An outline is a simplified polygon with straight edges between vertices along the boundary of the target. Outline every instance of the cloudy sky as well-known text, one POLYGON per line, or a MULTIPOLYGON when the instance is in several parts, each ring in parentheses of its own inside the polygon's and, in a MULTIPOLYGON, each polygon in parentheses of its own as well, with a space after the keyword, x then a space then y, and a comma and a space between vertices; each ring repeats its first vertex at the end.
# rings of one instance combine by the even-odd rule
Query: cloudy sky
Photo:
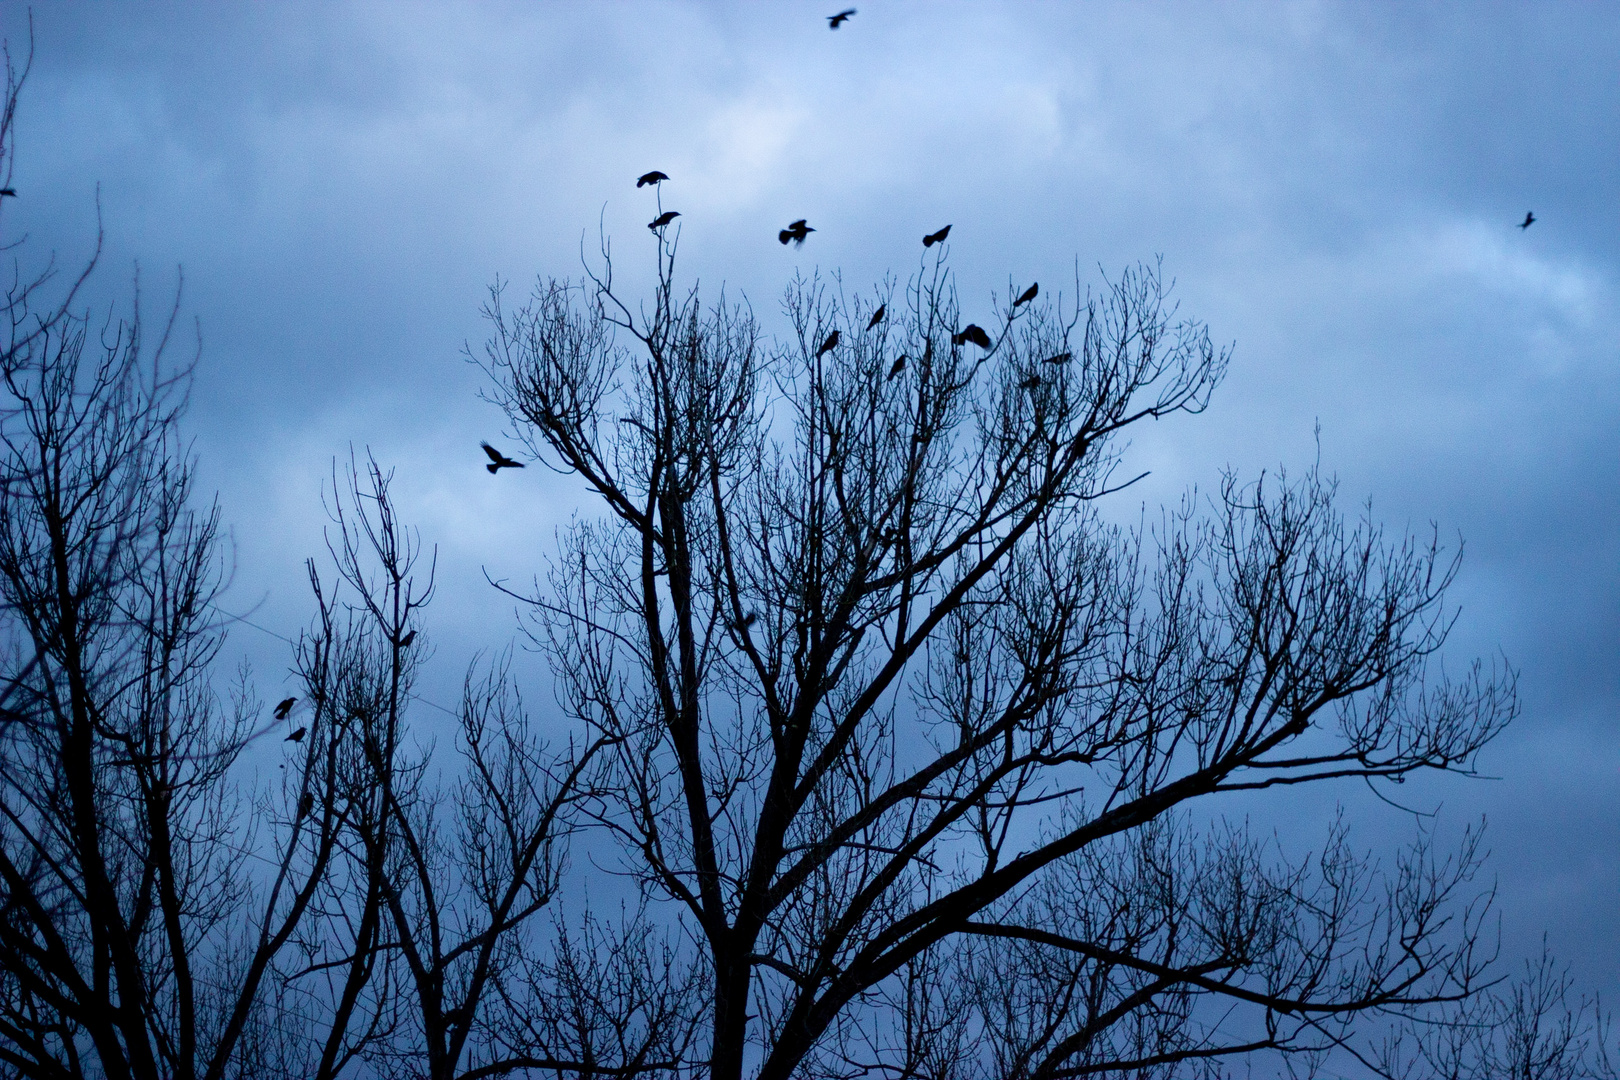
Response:
MULTIPOLYGON (((958 283, 970 309, 1013 280, 1066 290, 1162 254, 1186 313, 1235 346, 1233 368, 1207 414, 1152 430, 1130 452, 1153 476, 1112 510, 1127 520, 1232 466, 1245 475, 1323 460, 1353 512, 1364 500, 1392 530, 1437 528, 1467 551, 1454 596, 1462 608, 1448 663, 1501 654, 1520 671, 1524 716, 1485 758, 1495 779, 1421 786, 1410 799, 1452 827, 1486 816, 1508 953, 1533 951, 1544 932, 1583 986, 1620 997, 1620 504, 1620 6, 1592 4, 907 4, 870 0, 834 34, 821 4, 454 4, 43 3, 34 11, 36 57, 17 123, 15 200, 6 200, 0 234, 71 266, 91 251, 98 203, 108 238, 94 300, 125 300, 137 261, 149 304, 163 304, 183 267, 185 311, 199 321, 204 349, 188 426, 236 541, 235 605, 268 631, 293 635, 309 614, 301 560, 321 550, 321 486, 352 445, 394 468, 402 511, 439 550, 439 593, 428 628, 437 650, 423 692, 449 701, 469 656, 512 639, 516 621, 483 575, 527 581, 578 502, 576 489, 539 469, 488 477, 477 444, 502 430, 461 350, 485 339, 478 309, 498 277, 523 294, 536 275, 575 275, 601 224, 630 277, 647 263, 652 200, 632 179, 652 167, 669 172, 665 204, 682 211, 682 275, 748 299, 768 328, 780 325, 777 297, 794 270, 839 272, 852 288, 915 268, 921 234, 949 222, 958 283), (777 245, 774 231, 801 216, 819 229, 802 251, 777 245)), ((285 679, 286 647, 244 626, 233 639, 272 700, 285 679)), ((1412 824, 1355 789, 1325 794, 1393 836, 1412 824)), ((0 0, 0 25, 16 54, 28 38, 27 6, 0 0)))

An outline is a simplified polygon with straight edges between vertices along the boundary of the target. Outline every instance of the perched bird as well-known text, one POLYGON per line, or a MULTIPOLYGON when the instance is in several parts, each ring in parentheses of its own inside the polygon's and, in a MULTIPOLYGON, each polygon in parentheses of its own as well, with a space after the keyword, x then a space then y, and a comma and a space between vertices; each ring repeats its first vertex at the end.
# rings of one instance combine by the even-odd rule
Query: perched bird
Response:
POLYGON ((307 731, 307 727, 299 727, 283 740, 297 743, 301 743, 307 731))
POLYGON ((870 330, 876 327, 882 320, 886 313, 886 305, 880 305, 880 307, 874 312, 869 321, 866 329, 870 330))
POLYGON ((417 635, 417 631, 413 629, 407 633, 398 642, 400 648, 406 648, 410 646, 417 635))
POLYGON ((17 197, 17 193, 13 188, 6 188, 0 189, 0 198, 7 197, 17 197))
POLYGON ((638 189, 649 184, 658 184, 665 180, 669 179, 668 175, 659 170, 653 170, 639 177, 636 184, 638 189))
POLYGON ((896 377, 904 371, 908 359, 906 354, 901 354, 892 365, 888 373, 888 378, 892 379, 896 377))
POLYGON ((1041 378, 1037 375, 1033 374, 1023 380, 1018 384, 1020 389, 1028 390, 1037 388, 1041 383, 1041 378))
POLYGON ((925 248, 930 247, 936 243, 943 242, 947 237, 951 229, 952 225, 947 225, 936 232, 925 236, 922 241, 925 248))
POLYGON ((305 792, 301 797, 297 809, 297 817, 301 819, 309 815, 313 808, 314 802, 314 796, 312 792, 305 792))
POLYGON ((1522 230, 1526 229, 1537 220, 1532 212, 1527 212, 1524 221, 1518 225, 1522 230))
POLYGON ((785 246, 790 240, 795 242, 797 246, 802 246, 809 232, 817 231, 812 227, 808 226, 805 219, 798 219, 779 232, 779 242, 785 246))
POLYGON ((966 328, 952 336, 952 343, 959 346, 965 342, 973 343, 984 349, 989 349, 991 345, 990 339, 985 331, 976 324, 969 324, 966 328))
POLYGON ((1013 305, 1015 309, 1035 299, 1038 294, 1039 287, 1038 283, 1034 283, 1019 296, 1013 305))
POLYGON ((1072 359, 1072 353, 1066 351, 1047 358, 1043 363, 1052 364, 1059 364, 1066 363, 1072 359))
POLYGON ((840 332, 834 329, 822 343, 818 349, 815 355, 817 359, 835 348, 839 342, 840 332))
POLYGON ((493 475, 501 468, 525 468, 524 464, 509 458, 484 441, 481 445, 486 454, 491 460, 486 466, 487 470, 493 475))
POLYGON ((827 17, 830 29, 837 30, 843 22, 847 21, 852 16, 856 13, 856 9, 845 9, 834 15, 827 17))
POLYGON ((655 231, 667 225, 677 217, 682 215, 675 211, 666 211, 661 214, 648 225, 649 229, 655 231))
POLYGON ((297 697, 290 697, 278 703, 275 708, 273 714, 275 719, 279 720, 283 720, 287 718, 293 706, 297 702, 297 697))

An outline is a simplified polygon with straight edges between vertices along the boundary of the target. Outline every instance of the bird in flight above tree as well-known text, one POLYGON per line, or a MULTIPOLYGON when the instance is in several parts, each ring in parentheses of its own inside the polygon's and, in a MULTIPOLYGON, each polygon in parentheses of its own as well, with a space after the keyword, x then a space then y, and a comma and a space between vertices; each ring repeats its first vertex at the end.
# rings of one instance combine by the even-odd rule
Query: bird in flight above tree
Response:
POLYGON ((951 229, 952 225, 948 225, 934 233, 926 235, 923 239, 924 248, 932 247, 935 243, 943 242, 947 237, 951 229))
POLYGON ((297 697, 290 697, 278 703, 273 712, 274 718, 278 720, 285 720, 288 716, 293 706, 297 702, 297 697))
POLYGON ((817 359, 836 347, 840 338, 840 332, 834 329, 822 343, 818 349, 815 355, 817 359))
POLYGON ((974 343, 984 349, 990 349, 991 342, 986 332, 976 324, 970 324, 958 333, 954 334, 952 338, 953 344, 960 345, 966 342, 974 343))
POLYGON ((856 9, 845 9, 832 16, 827 17, 830 29, 836 30, 851 17, 856 14, 856 9))
POLYGON ((663 171, 654 170, 640 176, 637 181, 636 186, 640 188, 649 184, 658 184, 670 178, 663 171))
POLYGON ((1526 229, 1537 220, 1532 212, 1527 211, 1524 221, 1520 223, 1518 227, 1522 230, 1526 229))
POLYGON ((779 232, 779 242, 785 246, 790 240, 795 242, 796 246, 802 246, 809 232, 816 231, 813 227, 809 227, 805 219, 798 219, 779 232))
POLYGON ((1036 298, 1039 288, 1038 283, 1033 283, 1030 287, 1021 294, 1014 303, 1014 309, 1020 307, 1036 298))
POLYGON ((883 319, 886 312, 886 305, 881 305, 872 315, 867 325, 867 331, 875 328, 883 319))
POLYGON ((677 217, 682 215, 675 211, 665 211, 648 224, 648 229, 655 231, 667 225, 677 217))
POLYGON ((492 460, 485 466, 492 475, 497 473, 502 468, 525 468, 524 464, 506 456, 486 442, 480 443, 487 456, 492 460))

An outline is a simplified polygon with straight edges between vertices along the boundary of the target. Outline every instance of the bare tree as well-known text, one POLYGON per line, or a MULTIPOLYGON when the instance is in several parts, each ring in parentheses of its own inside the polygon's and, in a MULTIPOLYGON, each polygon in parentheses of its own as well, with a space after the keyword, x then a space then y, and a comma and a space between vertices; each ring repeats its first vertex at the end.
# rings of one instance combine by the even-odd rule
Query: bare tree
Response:
POLYGON ((1398 780, 1419 770, 1464 772, 1515 711, 1511 676, 1479 667, 1452 681, 1433 664, 1451 621, 1442 598, 1456 566, 1437 546, 1342 518, 1320 476, 1227 482, 1208 503, 1190 500, 1154 530, 1131 532, 1105 524, 1097 503, 1123 487, 1121 441, 1135 426, 1202 410, 1228 362, 1201 325, 1178 319, 1157 267, 1137 267, 1078 302, 1003 303, 987 332, 966 322, 942 256, 924 264, 897 298, 891 285, 864 301, 816 279, 793 281, 783 303, 791 338, 769 345, 748 309, 676 291, 673 241, 659 236, 656 295, 639 309, 615 291, 610 258, 581 284, 545 280, 519 311, 491 294, 490 393, 540 460, 582 479, 603 512, 570 526, 544 586, 524 595, 572 716, 611 747, 595 817, 648 897, 682 927, 712 981, 702 1037, 679 1067, 729 1080, 744 1076, 1041 1077, 1178 1071, 1259 1051, 1314 1055, 1346 1042, 1364 1020, 1465 1000, 1481 983, 1473 846, 1441 857, 1423 837, 1386 872, 1332 833, 1314 863, 1290 862, 1237 828, 1195 829, 1214 796, 1338 780, 1398 780))

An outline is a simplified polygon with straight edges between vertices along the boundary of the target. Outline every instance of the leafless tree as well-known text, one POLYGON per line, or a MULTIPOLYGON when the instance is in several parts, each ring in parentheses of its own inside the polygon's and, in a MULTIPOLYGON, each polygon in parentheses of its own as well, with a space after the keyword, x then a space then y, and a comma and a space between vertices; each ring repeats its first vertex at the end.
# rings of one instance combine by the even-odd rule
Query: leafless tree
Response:
POLYGON ((724 1080, 873 1075, 938 1078, 1181 1074, 1265 1050, 1299 1062, 1345 1043, 1364 1021, 1464 1000, 1482 984, 1473 842, 1443 857, 1422 837, 1386 871, 1331 832, 1315 861, 1290 861, 1237 826, 1201 828, 1219 795, 1342 781, 1393 781, 1421 770, 1464 772, 1515 711, 1511 674, 1479 667, 1450 680, 1434 664, 1452 619, 1442 600, 1456 564, 1438 546, 1343 518, 1318 474, 1227 483, 1138 532, 1107 525, 1098 502, 1125 487, 1121 441, 1136 426, 1202 410, 1228 362, 1201 325, 1178 318, 1157 267, 1137 267, 1078 301, 1002 302, 984 345, 973 343, 943 257, 924 262, 898 298, 888 285, 865 301, 812 277, 786 291, 787 342, 770 345, 748 308, 676 290, 673 241, 659 236, 656 294, 636 308, 615 289, 609 255, 581 284, 548 280, 515 312, 492 292, 487 391, 540 460, 583 481, 603 513, 578 519, 527 600, 569 713, 611 748, 594 813, 647 898, 682 928, 710 975, 702 1038, 679 1068, 724 1080))

